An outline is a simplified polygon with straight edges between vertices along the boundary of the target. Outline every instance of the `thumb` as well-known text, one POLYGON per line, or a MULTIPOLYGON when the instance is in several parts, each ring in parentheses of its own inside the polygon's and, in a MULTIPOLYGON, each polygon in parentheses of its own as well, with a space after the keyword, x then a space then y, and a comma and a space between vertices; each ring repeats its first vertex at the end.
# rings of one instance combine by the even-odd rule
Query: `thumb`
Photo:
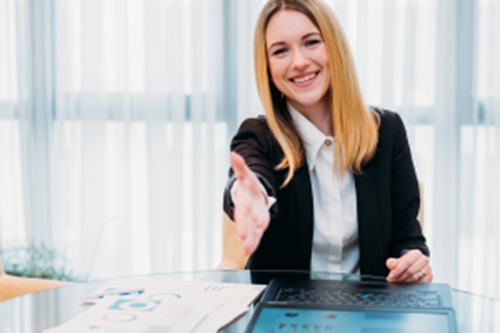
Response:
POLYGON ((241 180, 245 178, 248 173, 248 168, 243 158, 238 154, 234 152, 230 152, 230 160, 231 166, 238 180, 241 180))
POLYGON ((398 260, 394 258, 389 258, 388 260, 387 258, 386 265, 389 269, 390 270, 394 269, 396 267, 398 260))

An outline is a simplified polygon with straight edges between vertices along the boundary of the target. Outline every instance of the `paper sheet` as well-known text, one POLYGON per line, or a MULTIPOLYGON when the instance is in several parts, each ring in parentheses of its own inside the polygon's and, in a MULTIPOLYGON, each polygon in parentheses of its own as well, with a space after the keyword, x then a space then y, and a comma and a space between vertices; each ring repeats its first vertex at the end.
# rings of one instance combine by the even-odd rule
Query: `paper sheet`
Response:
POLYGON ((194 328, 193 333, 216 333, 221 328, 227 325, 237 318, 243 315, 248 310, 248 306, 236 305, 223 305, 217 309, 203 320, 194 328))
POLYGON ((124 289, 142 287, 146 290, 141 294, 134 294, 127 296, 106 296, 84 313, 62 325, 45 331, 42 333, 53 333, 74 332, 79 333, 96 331, 110 333, 118 332, 135 333, 174 333, 183 332, 206 333, 215 332, 245 312, 250 304, 262 293, 266 286, 260 285, 222 283, 200 282, 168 281, 153 279, 122 279, 113 282, 96 291, 95 295, 111 288, 120 288, 124 289))

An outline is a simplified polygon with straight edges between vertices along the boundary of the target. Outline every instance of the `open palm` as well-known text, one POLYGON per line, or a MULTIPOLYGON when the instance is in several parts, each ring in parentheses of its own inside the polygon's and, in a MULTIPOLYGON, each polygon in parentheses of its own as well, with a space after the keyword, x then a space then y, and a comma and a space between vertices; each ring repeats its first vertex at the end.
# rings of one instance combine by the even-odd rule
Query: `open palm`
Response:
POLYGON ((231 166, 238 180, 238 184, 235 192, 234 207, 234 219, 237 225, 238 234, 242 240, 243 246, 243 254, 246 256, 253 254, 257 248, 263 235, 269 224, 270 220, 270 215, 266 205, 267 199, 260 186, 259 180, 246 164, 243 158, 236 153, 231 153, 230 159, 231 166))

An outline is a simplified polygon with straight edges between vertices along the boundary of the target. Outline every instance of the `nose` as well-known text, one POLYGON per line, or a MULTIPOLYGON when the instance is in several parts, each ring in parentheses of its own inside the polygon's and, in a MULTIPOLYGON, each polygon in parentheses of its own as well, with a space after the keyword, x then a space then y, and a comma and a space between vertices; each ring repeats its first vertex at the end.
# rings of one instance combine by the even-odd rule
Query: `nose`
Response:
POLYGON ((301 71, 302 70, 306 69, 310 64, 310 63, 309 59, 305 56, 301 50, 296 50, 296 52, 294 52, 294 56, 292 65, 292 69, 301 71))

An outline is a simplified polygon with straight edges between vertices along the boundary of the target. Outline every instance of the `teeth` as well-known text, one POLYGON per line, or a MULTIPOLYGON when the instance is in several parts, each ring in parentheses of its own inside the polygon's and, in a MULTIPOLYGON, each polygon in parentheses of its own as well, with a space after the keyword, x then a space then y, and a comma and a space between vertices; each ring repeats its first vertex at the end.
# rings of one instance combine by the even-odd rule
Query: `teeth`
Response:
POLYGON ((316 73, 312 73, 312 74, 306 76, 298 79, 294 79, 294 83, 295 82, 299 83, 307 81, 315 77, 316 75, 316 73))

